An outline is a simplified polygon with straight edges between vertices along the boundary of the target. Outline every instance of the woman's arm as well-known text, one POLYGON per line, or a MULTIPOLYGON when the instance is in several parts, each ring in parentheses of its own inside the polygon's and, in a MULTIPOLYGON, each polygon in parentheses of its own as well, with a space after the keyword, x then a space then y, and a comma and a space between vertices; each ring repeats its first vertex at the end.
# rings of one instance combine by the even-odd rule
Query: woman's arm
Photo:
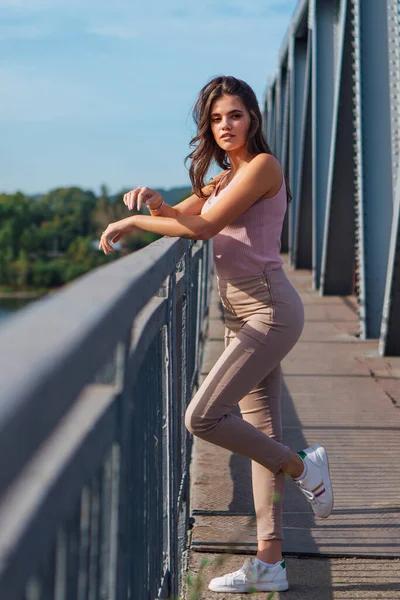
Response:
POLYGON ((116 241, 122 236, 130 232, 136 227, 143 230, 171 237, 180 237, 197 240, 208 240, 233 221, 244 212, 255 202, 271 189, 278 177, 282 180, 282 172, 279 162, 273 157, 265 153, 260 153, 247 166, 242 168, 240 175, 235 178, 231 188, 225 192, 223 197, 203 215, 178 215, 174 217, 165 217, 156 219, 150 216, 140 215, 135 215, 109 225, 103 234, 100 243, 105 252, 114 251, 108 239, 116 241))
MULTIPOLYGON (((203 240, 208 239, 207 234, 209 224, 204 218, 200 216, 203 205, 206 200, 194 194, 172 207, 163 203, 157 214, 150 217, 143 215, 135 215, 131 217, 133 225, 143 230, 171 237, 182 237, 197 240, 203 240), (165 217, 162 219, 158 219, 155 224, 152 217, 158 216, 165 217)), ((209 197, 219 180, 227 171, 223 171, 211 180, 207 185, 202 188, 204 194, 209 197)))
POLYGON ((173 237, 183 237, 198 240, 206 240, 212 237, 237 218, 275 185, 277 180, 282 180, 282 170, 280 164, 272 155, 261 153, 254 158, 247 166, 242 168, 240 173, 231 184, 230 188, 225 191, 223 197, 203 215, 178 215, 172 218, 155 219, 151 217, 136 215, 130 217, 132 225, 144 230, 173 237))
POLYGON ((150 216, 144 215, 134 215, 125 219, 129 222, 132 229, 136 227, 143 230, 171 237, 180 237, 197 240, 206 239, 206 235, 205 228, 209 225, 201 215, 178 215, 174 217, 164 217, 160 219, 156 219, 150 216))
MULTIPOLYGON (((102 234, 99 246, 107 254, 115 251, 110 242, 115 243, 123 236, 132 232, 135 227, 147 231, 171 237, 181 237, 196 240, 208 239, 207 233, 209 225, 201 215, 201 210, 205 200, 194 194, 174 207, 169 206, 165 202, 152 216, 140 215, 135 215, 110 224, 102 234), (160 220, 153 217, 164 217, 160 220)), ((131 209, 140 192, 139 187, 124 195, 124 203, 131 209)), ((204 194, 208 197, 224 172, 220 173, 202 188, 204 194)), ((154 193, 151 189, 146 192, 154 193)))
POLYGON ((151 217, 175 217, 177 214, 176 208, 169 205, 165 202, 163 202, 159 210, 152 213, 150 206, 149 208, 151 217))
POLYGON ((222 171, 215 177, 205 186, 201 189, 207 198, 205 199, 200 197, 195 194, 192 195, 174 206, 177 213, 183 215, 200 215, 203 206, 205 201, 212 193, 219 180, 227 171, 222 171))
MULTIPOLYGON (((206 199, 200 197, 195 194, 193 194, 177 204, 173 207, 164 202, 161 205, 160 209, 154 211, 148 206, 152 217, 169 217, 173 218, 179 215, 193 216, 202 214, 200 213, 206 199)), ((209 197, 221 177, 226 171, 222 171, 201 189, 206 197, 209 197)), ((156 203, 158 205, 157 200, 156 203)))
POLYGON ((200 239, 206 239, 205 228, 207 224, 205 220, 202 216, 191 216, 179 215, 175 218, 167 217, 156 219, 150 216, 142 215, 134 215, 132 216, 110 224, 102 234, 99 245, 99 249, 103 249, 106 255, 110 252, 116 252, 111 244, 116 242, 123 236, 132 232, 136 227, 143 230, 171 237, 180 237, 197 240, 200 239))

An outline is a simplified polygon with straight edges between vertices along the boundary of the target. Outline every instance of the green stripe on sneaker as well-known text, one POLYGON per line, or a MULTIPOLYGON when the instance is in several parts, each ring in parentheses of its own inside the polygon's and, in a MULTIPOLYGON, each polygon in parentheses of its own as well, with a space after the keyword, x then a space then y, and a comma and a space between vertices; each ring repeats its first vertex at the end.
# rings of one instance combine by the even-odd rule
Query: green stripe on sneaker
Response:
POLYGON ((305 459, 307 455, 306 454, 304 451, 300 451, 296 453, 303 459, 305 459))
POLYGON ((282 568, 284 569, 285 567, 285 560, 284 560, 280 563, 282 568))

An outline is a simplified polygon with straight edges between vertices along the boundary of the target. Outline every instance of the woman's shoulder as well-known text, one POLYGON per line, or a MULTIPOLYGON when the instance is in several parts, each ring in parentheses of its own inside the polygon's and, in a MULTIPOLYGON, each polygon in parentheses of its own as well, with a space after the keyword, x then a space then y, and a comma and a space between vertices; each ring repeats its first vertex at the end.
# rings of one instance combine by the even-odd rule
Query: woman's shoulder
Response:
POLYGON ((282 174, 282 167, 278 159, 274 155, 269 153, 264 152, 258 154, 253 158, 251 162, 256 161, 260 165, 268 169, 272 173, 282 174))
POLYGON ((278 159, 274 155, 266 153, 260 153, 251 160, 257 161, 257 163, 263 171, 268 182, 269 189, 266 193, 266 197, 270 197, 278 193, 282 186, 284 177, 283 169, 278 159))

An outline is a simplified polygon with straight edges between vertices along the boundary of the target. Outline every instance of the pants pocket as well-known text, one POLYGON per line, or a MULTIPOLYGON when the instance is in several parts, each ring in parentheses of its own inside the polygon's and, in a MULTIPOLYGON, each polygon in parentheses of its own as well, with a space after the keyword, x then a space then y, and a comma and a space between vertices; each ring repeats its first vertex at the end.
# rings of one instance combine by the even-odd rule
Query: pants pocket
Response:
POLYGON ((225 282, 220 282, 217 278, 217 287, 220 300, 221 303, 225 311, 227 311, 233 314, 234 314, 234 310, 232 306, 227 297, 227 283, 225 282))
POLYGON ((272 297, 269 283, 262 274, 249 280, 237 281, 232 283, 228 283, 226 287, 225 300, 239 316, 243 317, 252 313, 256 313, 272 306, 272 297))
POLYGON ((258 315, 257 318, 252 318, 247 320, 241 329, 241 333, 253 339, 257 342, 264 345, 268 343, 268 335, 270 331, 274 324, 273 321, 274 321, 273 310, 270 306, 262 315, 258 315))
POLYGON ((272 286, 267 272, 266 272, 262 274, 263 282, 267 290, 269 299, 270 306, 274 306, 274 300, 272 290, 272 286))

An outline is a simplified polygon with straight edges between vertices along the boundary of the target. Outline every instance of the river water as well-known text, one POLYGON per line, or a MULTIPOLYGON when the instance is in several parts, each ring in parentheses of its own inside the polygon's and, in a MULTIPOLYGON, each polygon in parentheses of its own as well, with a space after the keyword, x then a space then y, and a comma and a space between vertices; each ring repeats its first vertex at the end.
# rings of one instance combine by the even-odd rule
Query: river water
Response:
POLYGON ((37 298, 31 298, 27 299, 23 298, 0 298, 0 322, 3 322, 17 311, 23 308, 36 299, 37 298))

